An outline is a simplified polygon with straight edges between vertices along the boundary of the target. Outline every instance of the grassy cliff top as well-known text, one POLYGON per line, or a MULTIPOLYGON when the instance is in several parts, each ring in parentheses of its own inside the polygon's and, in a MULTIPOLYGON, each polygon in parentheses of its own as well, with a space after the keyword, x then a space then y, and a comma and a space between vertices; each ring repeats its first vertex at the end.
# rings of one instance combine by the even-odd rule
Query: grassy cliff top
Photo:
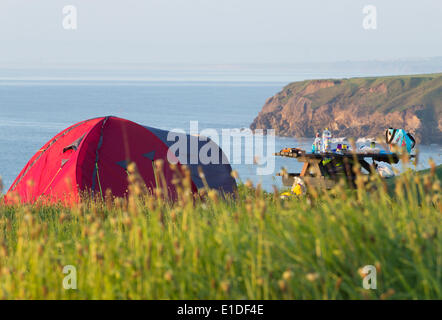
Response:
POLYGON ((423 105, 426 107, 432 107, 439 114, 442 110, 442 73, 437 73, 433 74, 415 75, 376 77, 366 77, 356 78, 309 80, 291 83, 285 87, 281 93, 284 101, 296 94, 300 94, 312 100, 312 107, 316 108, 332 101, 344 99, 346 103, 350 104, 354 103, 361 104, 365 107, 386 113, 394 111, 401 111, 413 106, 423 105))

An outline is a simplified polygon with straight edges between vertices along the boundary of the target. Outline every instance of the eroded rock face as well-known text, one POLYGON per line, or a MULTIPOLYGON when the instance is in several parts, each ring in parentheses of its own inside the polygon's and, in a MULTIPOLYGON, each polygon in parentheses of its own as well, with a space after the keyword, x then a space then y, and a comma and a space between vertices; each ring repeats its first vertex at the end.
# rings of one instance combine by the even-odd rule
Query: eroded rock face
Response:
POLYGON ((420 143, 442 143, 442 74, 435 75, 374 78, 361 78, 338 80, 315 80, 292 83, 284 88, 281 92, 267 100, 261 111, 250 126, 252 130, 259 129, 275 129, 277 135, 283 136, 306 137, 313 137, 317 131, 321 132, 326 126, 330 129, 334 136, 352 138, 369 137, 383 137, 386 128, 391 127, 404 129, 414 134, 420 143))

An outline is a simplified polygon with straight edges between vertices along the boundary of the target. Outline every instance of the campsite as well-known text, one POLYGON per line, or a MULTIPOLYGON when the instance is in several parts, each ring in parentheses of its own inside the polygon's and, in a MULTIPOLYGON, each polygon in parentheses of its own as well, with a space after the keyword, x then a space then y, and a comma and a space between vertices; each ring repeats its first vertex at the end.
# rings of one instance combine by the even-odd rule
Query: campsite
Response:
POLYGON ((431 169, 421 173, 408 169, 387 184, 379 175, 366 175, 356 170, 355 188, 350 188, 343 179, 331 189, 309 187, 307 195, 281 197, 279 189, 269 193, 249 181, 242 182, 235 171, 225 164, 189 167, 173 163, 167 169, 167 149, 161 140, 167 133, 113 117, 102 117, 79 123, 58 134, 34 155, 16 179, 0 207, 1 268, 2 282, 1 299, 296 299, 430 299, 440 296, 441 285, 438 277, 440 250, 441 168, 430 162, 431 169), (377 274, 376 290, 366 290, 360 285, 366 275, 362 270, 367 265, 373 265, 377 274), (75 266, 75 291, 59 285, 66 276, 63 271, 66 265, 75 266), (115 153, 115 146, 124 142, 124 134, 136 136, 128 146, 129 153, 115 153), (152 144, 136 148, 144 133, 152 144), (90 179, 72 185, 68 175, 73 179, 90 179), (47 174, 33 174, 37 167, 47 174), (36 183, 29 179, 33 176, 42 178, 36 183), (84 185, 83 189, 75 192, 72 188, 84 185))
MULTIPOLYGON (((245 178, 240 166, 230 162, 235 153, 205 136, 165 130, 114 116, 99 116, 68 125, 36 149, 9 185, 0 201, 0 299, 11 299, 333 299, 433 299, 441 296, 440 263, 441 187, 442 167, 430 159, 421 170, 419 145, 408 132, 391 128, 379 135, 385 135, 375 146, 357 145, 338 138, 335 142, 324 136, 320 145, 296 145, 288 139, 280 140, 287 145, 281 151, 267 154, 267 162, 274 165, 272 188, 245 178), (394 177, 383 177, 382 162, 391 163, 394 177), (277 158, 287 159, 287 168, 277 168, 277 158)), ((266 149, 273 145, 268 136, 266 149)), ((254 170, 259 164, 246 164, 254 170)), ((232 142, 242 140, 233 135, 232 142)))
POLYGON ((194 157, 193 149, 197 149, 196 154, 203 148, 210 149, 219 160, 225 158, 221 149, 208 139, 203 140, 184 134, 173 134, 181 145, 180 139, 185 141, 185 148, 179 153, 177 158, 173 152, 175 143, 167 139, 169 132, 142 126, 128 120, 109 116, 82 121, 73 125, 58 134, 44 145, 31 159, 13 183, 5 199, 6 203, 17 196, 20 202, 31 203, 42 201, 69 205, 80 201, 82 192, 94 197, 96 193, 103 200, 106 192, 110 192, 112 197, 125 197, 128 192, 128 184, 127 173, 131 164, 139 175, 146 192, 153 193, 153 189, 164 190, 166 198, 176 198, 177 191, 172 179, 182 180, 185 173, 181 168, 182 163, 189 165, 192 192, 205 187, 227 194, 232 194, 236 187, 228 161, 202 162, 203 158, 196 157, 197 161, 192 161, 194 157))
POLYGON ((1 0, 0 4, 0 302, 11 305, 11 314, 20 317, 23 310, 38 318, 38 306, 42 306, 42 316, 91 315, 95 306, 98 317, 134 317, 138 307, 142 317, 172 319, 289 319, 305 313, 314 318, 335 316, 386 315, 377 307, 390 307, 396 319, 413 309, 423 315, 432 311, 429 307, 442 299, 442 64, 442 1, 322 0, 74 0, 1 0), (63 308, 60 312, 47 305, 54 301, 63 308))

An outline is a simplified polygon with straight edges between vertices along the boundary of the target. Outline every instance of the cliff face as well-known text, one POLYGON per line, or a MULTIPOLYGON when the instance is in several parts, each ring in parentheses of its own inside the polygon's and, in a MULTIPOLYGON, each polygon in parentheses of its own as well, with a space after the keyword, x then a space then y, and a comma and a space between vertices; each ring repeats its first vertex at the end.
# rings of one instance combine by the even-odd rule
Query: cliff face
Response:
POLYGON ((261 111, 250 126, 252 130, 259 129, 275 129, 277 135, 284 136, 307 137, 313 137, 317 131, 321 132, 326 126, 330 129, 335 137, 359 138, 364 137, 382 137, 387 127, 402 128, 414 134, 420 143, 437 143, 442 144, 442 73, 428 75, 383 77, 377 78, 357 78, 337 80, 316 80, 297 82, 288 85, 280 92, 267 100, 261 111))

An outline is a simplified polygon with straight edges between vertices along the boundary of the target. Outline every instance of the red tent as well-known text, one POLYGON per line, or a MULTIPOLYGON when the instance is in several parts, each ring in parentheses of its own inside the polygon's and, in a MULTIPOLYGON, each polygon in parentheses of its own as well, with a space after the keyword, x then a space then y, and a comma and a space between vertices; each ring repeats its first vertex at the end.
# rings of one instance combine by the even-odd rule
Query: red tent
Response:
MULTIPOLYGON (((175 188, 172 182, 174 173, 167 162, 167 155, 170 144, 164 141, 164 135, 167 131, 145 127, 125 119, 114 117, 102 117, 80 122, 66 129, 58 134, 48 142, 33 156, 14 181, 6 196, 8 200, 13 193, 18 194, 22 202, 32 203, 40 199, 45 199, 51 202, 56 202, 60 201, 68 204, 78 202, 82 191, 90 191, 103 194, 106 190, 110 189, 113 195, 121 197, 127 194, 128 183, 126 170, 129 162, 135 162, 139 173, 148 188, 155 188, 157 180, 154 171, 154 161, 158 159, 164 159, 163 172, 171 197, 175 196, 175 188)), ((215 182, 211 187, 215 188, 224 192, 233 192, 236 186, 234 179, 230 177, 231 169, 230 165, 220 164, 203 165, 205 175, 215 182)), ((192 174, 192 188, 194 192, 203 185, 199 178, 197 165, 190 166, 192 174)))

